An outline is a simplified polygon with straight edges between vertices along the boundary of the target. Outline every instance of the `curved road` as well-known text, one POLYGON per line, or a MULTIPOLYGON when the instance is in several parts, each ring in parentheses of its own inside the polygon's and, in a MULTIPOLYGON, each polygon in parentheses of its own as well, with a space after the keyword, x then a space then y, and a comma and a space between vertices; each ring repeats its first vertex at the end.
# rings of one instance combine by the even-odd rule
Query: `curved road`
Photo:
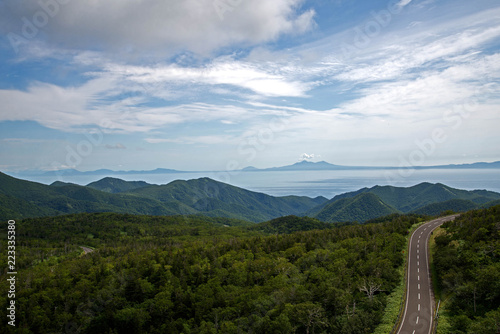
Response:
POLYGON ((397 334, 427 334, 431 333, 433 318, 434 302, 431 287, 430 273, 428 259, 428 242, 432 231, 443 223, 454 219, 457 215, 453 215, 436 219, 428 222, 422 225, 415 230, 410 239, 408 259, 408 274, 406 304, 402 322, 397 334))
POLYGON ((94 250, 90 248, 83 246, 78 246, 83 249, 84 253, 83 255, 93 252, 94 250))

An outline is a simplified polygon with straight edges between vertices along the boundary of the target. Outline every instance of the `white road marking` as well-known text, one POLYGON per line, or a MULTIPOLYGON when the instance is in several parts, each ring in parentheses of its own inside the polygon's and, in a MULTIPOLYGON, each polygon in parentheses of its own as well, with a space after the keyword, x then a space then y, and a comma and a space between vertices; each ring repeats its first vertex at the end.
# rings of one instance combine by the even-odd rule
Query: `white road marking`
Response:
POLYGON ((418 274, 418 280, 420 280, 420 276, 418 274))
POLYGON ((419 319, 419 315, 418 317, 417 315, 416 324, 418 324, 419 319))
POLYGON ((418 304, 418 311, 420 311, 420 304, 418 304))
POLYGON ((417 268, 417 272, 419 273, 419 268, 417 268))
POLYGON ((418 293, 418 298, 420 301, 420 293, 418 293))
POLYGON ((418 285, 418 289, 420 290, 420 282, 418 285))

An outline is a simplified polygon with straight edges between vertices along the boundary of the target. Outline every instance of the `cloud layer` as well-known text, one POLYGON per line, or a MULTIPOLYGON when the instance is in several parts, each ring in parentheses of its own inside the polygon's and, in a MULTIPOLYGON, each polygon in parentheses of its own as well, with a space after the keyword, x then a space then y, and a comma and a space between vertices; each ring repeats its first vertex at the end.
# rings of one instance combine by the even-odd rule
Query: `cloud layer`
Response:
POLYGON ((300 10, 302 0, 248 0, 180 0, 95 0, 91 1, 33 0, 5 0, 0 14, 0 30, 5 34, 12 32, 24 37, 23 28, 26 20, 44 29, 37 37, 44 40, 49 45, 79 50, 102 50, 116 52, 128 52, 139 57, 147 51, 149 57, 156 51, 160 55, 172 54, 182 51, 190 51, 203 54, 208 54, 219 48, 235 44, 251 45, 274 40, 284 34, 301 33, 310 29, 314 24, 314 10, 300 10))
MULTIPOLYGON (((353 23, 321 36, 314 21, 320 13, 305 7, 311 3, 300 0, 255 1, 233 0, 168 1, 98 0, 84 2, 55 0, 35 1, 6 0, 0 6, 0 32, 22 34, 23 23, 35 20, 43 5, 59 3, 54 13, 20 54, 6 63, 21 67, 25 64, 25 83, 16 82, 14 75, 0 83, 0 121, 34 121, 56 133, 79 134, 97 126, 109 137, 104 147, 108 155, 132 152, 139 144, 158 149, 167 147, 187 155, 191 147, 210 147, 222 156, 229 148, 252 150, 270 158, 287 154, 294 160, 303 152, 321 152, 324 160, 339 156, 350 158, 339 163, 352 164, 369 158, 389 160, 415 146, 415 141, 427 138, 435 128, 447 129, 446 153, 458 156, 465 147, 474 152, 473 139, 487 134, 491 144, 500 143, 500 137, 494 134, 499 125, 500 91, 499 6, 451 15, 444 4, 445 14, 437 14, 433 1, 399 0, 400 11, 362 46, 356 46, 355 39, 360 30, 376 21, 372 12, 353 23), (59 80, 52 76, 65 68, 78 80, 59 80), (29 70, 46 63, 50 69, 34 78, 29 70), (346 55, 345 44, 352 47, 346 55)), ((310 154, 302 154, 301 159, 319 158, 310 154)), ((488 154, 493 156, 495 145, 489 145, 488 154)))

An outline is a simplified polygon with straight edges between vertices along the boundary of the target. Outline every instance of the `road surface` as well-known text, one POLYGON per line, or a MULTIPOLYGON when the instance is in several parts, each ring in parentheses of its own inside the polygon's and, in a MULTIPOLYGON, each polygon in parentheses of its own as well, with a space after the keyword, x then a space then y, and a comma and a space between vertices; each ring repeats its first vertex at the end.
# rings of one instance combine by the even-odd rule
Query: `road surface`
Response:
POLYGON ((87 247, 81 246, 79 247, 82 248, 84 252, 84 255, 88 253, 90 253, 94 251, 93 249, 87 247))
POLYGON ((453 215, 436 219, 428 222, 422 225, 415 230, 410 239, 408 259, 408 274, 406 303, 402 321, 397 334, 430 334, 432 329, 434 303, 431 287, 431 283, 428 259, 428 243, 432 231, 443 223, 454 219, 457 215, 453 215))

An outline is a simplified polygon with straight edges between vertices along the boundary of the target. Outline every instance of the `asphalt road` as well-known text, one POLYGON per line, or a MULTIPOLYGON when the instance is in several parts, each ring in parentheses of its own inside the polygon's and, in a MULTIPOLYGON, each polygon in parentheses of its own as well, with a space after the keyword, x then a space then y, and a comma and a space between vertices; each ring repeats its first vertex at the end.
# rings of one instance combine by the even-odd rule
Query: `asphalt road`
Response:
POLYGON ((90 253, 93 252, 93 249, 87 247, 81 246, 79 247, 82 248, 84 252, 84 254, 90 253))
POLYGON ((434 302, 431 288, 431 284, 428 255, 428 244, 430 236, 433 230, 445 222, 452 220, 458 215, 444 217, 430 221, 422 225, 415 230, 410 239, 409 250, 407 292, 406 304, 402 322, 397 334, 427 334, 431 333, 433 318, 434 302))

